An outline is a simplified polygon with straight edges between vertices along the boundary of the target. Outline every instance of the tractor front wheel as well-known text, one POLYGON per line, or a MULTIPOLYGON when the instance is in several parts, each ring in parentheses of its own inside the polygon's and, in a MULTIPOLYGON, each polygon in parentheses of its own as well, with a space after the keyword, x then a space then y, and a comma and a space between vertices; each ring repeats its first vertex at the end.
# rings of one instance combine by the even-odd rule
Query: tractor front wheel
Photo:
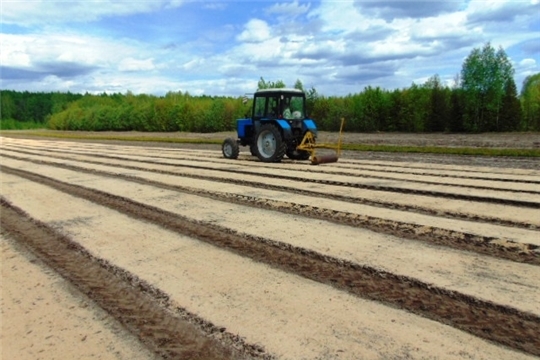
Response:
POLYGON ((225 158, 230 159, 237 159, 239 154, 239 146, 237 141, 231 138, 226 138, 228 139, 225 139, 222 145, 222 152, 225 158))
POLYGON ((261 126, 260 130, 256 137, 255 149, 257 157, 264 162, 280 162, 285 154, 287 146, 283 141, 280 131, 273 124, 266 124, 261 126))

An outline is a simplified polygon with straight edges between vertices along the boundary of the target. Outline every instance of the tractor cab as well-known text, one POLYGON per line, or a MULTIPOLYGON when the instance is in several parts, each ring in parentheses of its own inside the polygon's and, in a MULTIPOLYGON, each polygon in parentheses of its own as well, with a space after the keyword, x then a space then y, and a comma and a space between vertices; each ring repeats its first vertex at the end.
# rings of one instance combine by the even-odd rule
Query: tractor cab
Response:
POLYGON ((255 121, 263 119, 271 119, 302 120, 305 116, 305 95, 302 91, 294 89, 264 89, 256 92, 254 96, 252 119, 255 121))

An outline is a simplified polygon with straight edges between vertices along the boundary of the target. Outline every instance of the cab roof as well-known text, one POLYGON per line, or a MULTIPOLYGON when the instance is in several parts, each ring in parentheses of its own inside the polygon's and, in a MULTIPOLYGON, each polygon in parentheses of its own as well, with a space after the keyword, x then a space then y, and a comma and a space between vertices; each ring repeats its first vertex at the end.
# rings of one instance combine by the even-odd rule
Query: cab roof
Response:
POLYGON ((275 94, 277 95, 282 94, 286 94, 301 95, 305 93, 301 90, 293 88, 271 88, 269 89, 260 89, 255 92, 255 95, 266 95, 275 94))

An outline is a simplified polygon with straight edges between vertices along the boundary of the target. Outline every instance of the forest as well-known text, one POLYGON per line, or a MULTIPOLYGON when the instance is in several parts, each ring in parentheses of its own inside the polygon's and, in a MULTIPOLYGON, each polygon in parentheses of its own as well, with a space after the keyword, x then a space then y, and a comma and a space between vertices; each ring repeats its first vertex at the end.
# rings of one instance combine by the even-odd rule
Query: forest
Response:
MULTIPOLYGON (((437 73, 422 84, 413 84, 407 88, 390 90, 367 86, 360 92, 343 96, 326 96, 318 93, 315 88, 304 89, 302 82, 297 80, 294 87, 305 91, 307 98, 307 111, 309 116, 315 120, 320 130, 337 131, 341 117, 347 120, 346 132, 410 132, 417 133, 440 132, 485 132, 540 131, 540 73, 528 76, 524 81, 519 95, 513 78, 514 72, 511 63, 502 48, 496 50, 488 43, 481 48, 474 49, 463 63, 462 69, 451 86, 443 84, 437 73)), ((172 132, 177 131, 200 132, 214 132, 234 130, 236 119, 245 117, 251 104, 243 104, 243 97, 194 96, 186 92, 169 92, 162 96, 127 93, 80 94, 55 92, 22 92, 10 90, 0 90, 0 129, 48 128, 55 130, 172 132)), ((257 88, 287 87, 282 81, 266 81, 261 76, 257 88)))

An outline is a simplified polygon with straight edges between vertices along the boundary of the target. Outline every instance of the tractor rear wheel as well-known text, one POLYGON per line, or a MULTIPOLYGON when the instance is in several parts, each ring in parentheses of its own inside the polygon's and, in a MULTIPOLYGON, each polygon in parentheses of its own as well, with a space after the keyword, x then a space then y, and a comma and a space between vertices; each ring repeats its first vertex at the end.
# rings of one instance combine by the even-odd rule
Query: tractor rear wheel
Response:
POLYGON ((280 162, 285 154, 287 146, 283 141, 281 134, 278 128, 271 124, 266 124, 261 126, 260 130, 256 136, 255 149, 257 157, 264 162, 280 162))
POLYGON ((231 138, 226 138, 228 139, 225 139, 222 145, 222 152, 225 158, 230 159, 237 159, 239 154, 239 146, 237 141, 231 138))

